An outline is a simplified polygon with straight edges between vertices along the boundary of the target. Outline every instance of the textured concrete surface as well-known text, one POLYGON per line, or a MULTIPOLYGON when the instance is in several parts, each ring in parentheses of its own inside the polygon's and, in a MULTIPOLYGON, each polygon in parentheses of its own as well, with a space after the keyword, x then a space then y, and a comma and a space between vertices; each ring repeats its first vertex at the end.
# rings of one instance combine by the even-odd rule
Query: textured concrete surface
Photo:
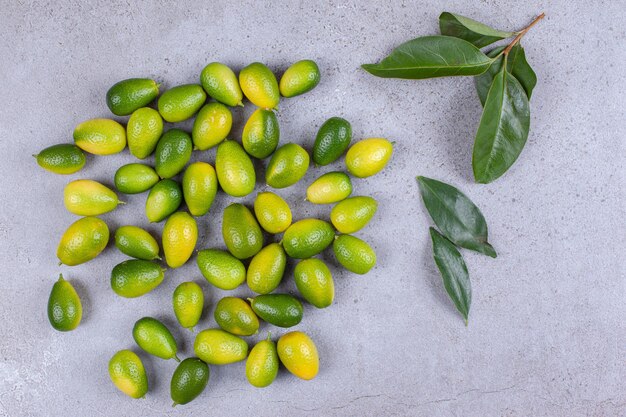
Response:
MULTIPOLYGON (((0 10, 2 104, 0 110, 3 192, 0 214, 0 416, 194 416, 217 415, 626 416, 625 192, 624 7, 620 1, 460 1, 394 3, 337 1, 316 5, 311 2, 141 2, 7 1, 0 10), (71 177, 56 176, 39 169, 30 155, 46 146, 71 140, 72 128, 83 119, 109 116, 103 94, 112 83, 131 76, 154 76, 167 87, 196 81, 205 63, 218 59, 238 69, 258 59, 279 73, 292 62, 306 57, 318 61, 324 80, 314 92, 280 104, 281 142, 293 141, 310 147, 319 124, 335 114, 351 120, 356 138, 382 135, 396 141, 396 152, 389 168, 379 176, 355 182, 356 193, 374 195, 381 204, 374 223, 358 234, 374 245, 380 264, 366 277, 346 273, 332 261, 338 295, 332 308, 320 311, 307 306, 301 326, 318 343, 322 369, 315 381, 301 382, 283 370, 273 386, 259 391, 246 384, 243 363, 211 368, 211 382, 202 397, 186 407, 170 408, 169 381, 176 364, 142 354, 152 388, 144 400, 129 400, 108 381, 107 362, 116 349, 137 349, 130 334, 133 322, 146 314, 163 319, 182 343, 182 357, 192 354, 193 336, 177 326, 170 306, 171 291, 184 279, 202 282, 209 306, 199 328, 213 326, 212 307, 224 293, 206 285, 193 262, 168 274, 165 282, 151 294, 133 300, 118 298, 109 287, 109 270, 124 257, 111 246, 98 259, 78 267, 58 267, 55 251, 60 234, 76 218, 63 209, 62 189, 70 179, 92 178, 111 185, 115 168, 134 159, 127 153, 108 157, 89 157, 85 170, 71 177), (502 28, 519 29, 542 10, 548 15, 524 40, 528 58, 540 78, 532 100, 532 126, 528 146, 507 176, 485 187, 471 182, 470 151, 481 110, 470 79, 441 79, 418 82, 376 79, 361 71, 358 64, 377 61, 402 41, 437 32, 437 15, 443 10, 455 11, 502 28), (447 180, 464 190, 483 210, 499 257, 495 260, 465 251, 474 291, 470 323, 466 329, 445 294, 431 256, 428 228, 431 222, 418 197, 416 174, 447 180), (85 318, 78 330, 64 335, 51 330, 45 312, 50 287, 61 271, 74 283, 84 302, 85 318)), ((144 195, 124 197, 129 204, 103 217, 112 228, 128 223, 146 226, 158 236, 162 225, 148 225, 143 215, 144 195)), ((233 199, 221 195, 209 216, 201 219, 199 248, 221 246, 220 210, 233 199)), ((304 186, 323 171, 316 168, 297 186, 281 192, 293 206, 295 216, 328 215, 328 209, 303 203, 304 186)), ((252 106, 235 110, 235 136, 239 135, 252 106)), ((264 325, 255 342, 271 329, 277 337, 283 331, 264 325)), ((289 269, 282 289, 294 291, 289 269)), ((213 162, 214 150, 194 157, 213 162)), ((244 286, 232 293, 249 295, 244 286)))

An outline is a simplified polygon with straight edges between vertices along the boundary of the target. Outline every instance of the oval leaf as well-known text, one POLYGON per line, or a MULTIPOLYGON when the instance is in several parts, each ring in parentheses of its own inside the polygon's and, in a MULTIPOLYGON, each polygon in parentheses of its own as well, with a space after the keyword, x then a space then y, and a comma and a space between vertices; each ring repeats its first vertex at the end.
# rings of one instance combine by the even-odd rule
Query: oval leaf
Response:
POLYGON ((472 164, 475 180, 480 183, 490 183, 505 173, 515 162, 525 145, 528 135, 530 123, 530 110, 527 96, 520 82, 502 67, 494 79, 486 100, 474 144, 472 164))
POLYGON ((494 258, 497 256, 495 249, 488 243, 488 231, 485 219, 478 207, 466 196, 456 188, 448 184, 432 179, 421 176, 417 178, 422 198, 427 209, 434 222, 446 237, 458 246, 485 254, 494 258))
POLYGON ((461 39, 445 36, 428 36, 411 40, 394 49, 391 54, 378 64, 365 64, 361 67, 375 76, 386 78, 419 79, 447 76, 465 76, 478 75, 486 71, 492 63, 492 59, 488 57, 472 44, 461 39))
POLYGON ((481 48, 502 39, 512 37, 515 33, 500 31, 492 28, 486 25, 469 18, 460 15, 456 15, 448 12, 443 12, 439 18, 440 31, 442 35, 452 36, 463 39, 475 45, 476 47, 481 48))
POLYGON ((454 304, 463 317, 467 326, 469 312, 471 303, 471 284, 469 274, 465 263, 461 254, 454 245, 454 244, 432 227, 431 226, 430 231, 433 247, 433 251, 434 259, 442 277, 445 289, 454 304))

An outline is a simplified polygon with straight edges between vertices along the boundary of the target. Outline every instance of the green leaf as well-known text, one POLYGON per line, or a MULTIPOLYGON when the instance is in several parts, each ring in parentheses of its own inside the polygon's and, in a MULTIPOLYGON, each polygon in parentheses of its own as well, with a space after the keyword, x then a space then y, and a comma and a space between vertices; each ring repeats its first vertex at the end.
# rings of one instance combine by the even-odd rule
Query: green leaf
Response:
POLYGON ((365 64, 361 67, 375 76, 386 78, 421 79, 448 76, 467 76, 478 75, 487 70, 493 61, 472 44, 461 39, 445 36, 428 36, 414 39, 399 46, 378 64, 365 64))
POLYGON ((464 248, 482 253, 494 258, 497 256, 495 249, 488 243, 488 231, 485 219, 478 207, 466 196, 456 188, 450 185, 427 177, 419 176, 417 178, 422 198, 429 213, 434 222, 446 237, 455 244, 464 248))
POLYGON ((489 45, 499 40, 511 37, 515 34, 512 32, 506 32, 494 29, 486 25, 469 18, 460 15, 456 15, 448 12, 443 12, 439 18, 440 33, 443 35, 451 36, 463 39, 473 44, 479 48, 489 45))
MULTIPOLYGON (((526 60, 524 49, 517 43, 511 50, 508 55, 507 62, 507 69, 520 83, 524 89, 529 100, 530 99, 534 88, 537 82, 537 76, 526 60)), ((488 93, 494 78, 501 68, 504 57, 500 56, 495 60, 491 66, 486 72, 475 78, 475 84, 478 95, 483 107, 488 93)), ((487 55, 492 58, 496 57, 503 51, 505 47, 499 47, 490 51, 487 55)))
POLYGON ((469 312, 471 303, 471 284, 469 274, 465 263, 461 254, 453 243, 431 226, 430 231, 433 247, 433 253, 435 262, 441 274, 446 291, 456 307, 463 317, 467 326, 469 312))
POLYGON ((519 81, 502 67, 494 79, 487 96, 474 144, 472 164, 475 180, 480 183, 489 183, 503 175, 514 163, 523 149, 528 136, 530 121, 530 109, 527 95, 519 81))

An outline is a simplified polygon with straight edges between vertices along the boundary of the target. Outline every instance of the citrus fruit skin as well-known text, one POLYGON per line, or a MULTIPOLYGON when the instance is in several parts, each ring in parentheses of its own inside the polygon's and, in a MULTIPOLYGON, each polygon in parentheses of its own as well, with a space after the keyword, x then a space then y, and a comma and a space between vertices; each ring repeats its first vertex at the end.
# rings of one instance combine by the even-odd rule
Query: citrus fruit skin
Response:
POLYGON ((241 261, 229 253, 225 251, 214 249, 207 249, 198 252, 197 259, 198 266, 202 274, 208 282, 218 288, 225 290, 232 290, 236 288, 244 282, 246 278, 246 272, 245 267, 241 261))
POLYGON ((158 175, 162 178, 170 178, 176 175, 183 170, 185 166, 190 160, 193 148, 191 137, 185 132, 179 129, 170 129, 160 138, 156 148, 155 159, 155 169, 158 175))
POLYGON ((229 67, 224 64, 217 62, 212 62, 207 65, 201 73, 200 78, 201 83, 207 94, 216 100, 231 107, 236 106, 243 106, 242 100, 243 94, 236 75, 229 67))
POLYGON ((239 298, 233 297, 224 297, 216 305, 214 313, 214 317, 218 325, 224 330, 232 334, 240 336, 250 336, 256 334, 259 328, 259 320, 247 302, 239 298))
POLYGON ((148 390, 148 381, 142 361, 135 353, 129 350, 120 350, 110 359, 108 367, 110 378, 116 387, 125 394, 136 399, 144 397, 148 390))
POLYGON ((365 274, 371 270, 376 264, 376 256, 374 250, 364 241, 352 235, 338 235, 333 244, 333 250, 338 261, 347 269, 352 272, 359 274, 365 274))
POLYGON ((319 368, 319 355, 316 346, 310 337, 303 332, 297 331, 292 331, 282 336, 278 341, 277 347, 278 355, 280 360, 290 373, 304 380, 311 380, 318 374, 319 368))
POLYGON ((345 161, 348 171, 356 177, 365 178, 374 175, 382 170, 387 164, 393 153, 393 146, 391 142, 383 138, 368 138, 360 141, 351 146, 346 155, 345 161))
POLYGON ((151 355, 167 360, 172 359, 179 361, 177 354, 177 346, 176 341, 168 328, 160 321, 151 317, 144 317, 136 321, 132 331, 133 337, 138 346, 151 355))
POLYGON ((325 308, 331 305, 334 299, 334 284, 330 270, 323 261, 314 258, 310 258, 301 261, 297 264, 294 270, 294 280, 300 293, 306 301, 318 308, 325 308))
POLYGON ((131 163, 121 166, 116 172, 114 178, 115 187, 121 192, 125 194, 136 194, 144 192, 153 187, 160 179, 155 170, 150 166, 138 163, 131 163))
POLYGON ((224 365, 244 360, 247 356, 248 350, 248 345, 246 341, 239 337, 220 329, 206 329, 197 334, 194 344, 194 351, 197 357, 208 364, 219 365, 224 365))
POLYGON ((194 84, 187 84, 174 87, 164 92, 158 100, 158 110, 164 120, 173 123, 180 122, 191 118, 202 106, 206 100, 206 93, 200 85, 194 84))
POLYGON ((251 299, 251 306, 253 311, 263 320, 276 326, 286 328, 295 326, 301 322, 303 314, 303 307, 299 300, 288 294, 263 294, 251 299))
POLYGON ((257 195, 254 204, 254 209, 255 215, 259 223, 264 230, 269 233, 274 234, 282 233, 291 225, 292 219, 292 213, 289 206, 286 201, 276 194, 269 192, 262 192, 257 195))
POLYGON ((187 404, 201 394, 204 390, 209 381, 210 373, 208 365, 197 358, 187 358, 178 365, 172 377, 170 385, 170 392, 174 407, 179 404, 187 404))
POLYGON ((246 377, 250 384, 258 388, 268 387, 274 381, 277 375, 279 366, 279 360, 275 343, 269 337, 257 343, 251 350, 246 363, 246 377))
POLYGON ((71 144, 59 144, 51 146, 40 151, 39 154, 35 155, 38 165, 47 170, 56 174, 67 175, 80 171, 84 167, 86 160, 85 155, 81 149, 75 145, 71 144))
POLYGON ((261 108, 268 109, 272 109, 277 108, 280 98, 278 83, 275 76, 268 67, 261 63, 255 62, 242 69, 239 75, 239 83, 244 95, 255 105, 261 108))
POLYGON ((345 199, 352 193, 352 184, 348 175, 342 172, 335 171, 324 174, 317 179, 308 187, 306 192, 308 201, 315 204, 331 204, 345 199))
POLYGON ((119 202, 118 198, 115 192, 102 184, 92 180, 87 180, 86 179, 73 181, 67 184, 64 190, 64 204, 67 210, 71 213, 82 216, 95 216, 109 212, 113 210, 118 206, 119 202))
POLYGON ((143 295, 151 291, 159 285, 163 281, 164 275, 164 270, 157 264, 151 261, 132 259, 123 262, 115 266, 111 273, 111 286, 114 292, 121 297, 130 298, 135 298, 143 295))
POLYGON ((257 109, 249 118, 244 127, 242 135, 242 143, 245 150, 248 154, 258 159, 264 159, 273 153, 279 143, 280 131, 278 120, 274 112, 270 110, 261 109, 257 109))
POLYGON ((352 137, 352 131, 351 124, 345 119, 338 117, 331 117, 322 124, 317 134, 313 149, 313 159, 315 164, 323 166, 327 165, 337 160, 343 154, 350 144, 352 137))
POLYGON ((128 147, 131 154, 139 159, 144 159, 153 153, 163 132, 163 119, 157 110, 147 107, 143 107, 134 111, 130 117, 126 127, 128 147))
POLYGON ((266 183, 273 188, 285 188, 295 184, 305 175, 308 169, 310 161, 309 155, 305 149, 298 145, 293 143, 288 143, 278 148, 271 158, 267 166, 266 175, 266 183))
POLYGON ((253 164, 249 157, 239 143, 235 141, 228 140, 223 142, 218 146, 216 154, 216 171, 219 184, 224 192, 234 197, 240 197, 248 195, 253 191, 256 184, 256 176, 253 164))
POLYGON ((107 91, 106 98, 107 105, 113 114, 120 116, 128 115, 132 113, 136 110, 147 105, 155 99, 159 93, 159 85, 154 80, 146 78, 130 78, 119 82, 115 84, 107 91))
POLYGON ((322 220, 310 218, 304 219, 292 224, 285 232, 283 238, 283 246, 286 252, 290 257, 302 259, 311 257, 321 252, 333 242, 334 236, 334 230, 330 224, 322 220))
POLYGON ((151 222, 160 222, 176 211, 183 201, 183 194, 180 186, 176 181, 169 179, 163 179, 153 186, 146 200, 145 210, 147 219, 151 222))
POLYGON ((356 196, 347 198, 335 205, 331 211, 330 218, 333 225, 338 232, 345 234, 349 234, 357 232, 367 225, 377 211, 378 204, 374 198, 367 196, 356 196))
POLYGON ((254 216, 246 206, 238 203, 233 203, 224 209, 222 224, 222 233, 223 239, 230 253, 239 259, 246 259, 255 255, 261 250, 263 243, 263 235, 260 227, 254 216))
POLYGON ((49 298, 47 310, 50 323, 55 330, 64 332, 73 330, 79 325, 82 318, 82 305, 79 297, 73 286, 60 275, 58 280, 53 286, 49 298))
POLYGON ((288 68, 280 79, 279 88, 281 95, 288 98, 303 94, 310 91, 318 85, 320 81, 320 72, 317 64, 311 60, 302 60, 293 64, 288 68))
POLYGON ((197 242, 198 234, 197 224, 194 218, 186 212, 178 212, 171 215, 167 220, 163 229, 162 240, 162 244, 167 265, 171 268, 177 268, 185 264, 189 259, 193 253, 197 242))
POLYGON ((96 217, 84 217, 71 224, 61 237, 57 250, 57 256, 62 263, 69 266, 73 266, 81 264, 93 259, 104 250, 109 240, 109 229, 105 222, 96 217))
POLYGON ((192 215, 197 217, 205 215, 210 209, 217 193, 218 183, 215 169, 210 164, 203 162, 196 162, 189 165, 185 171, 182 181, 183 196, 189 210, 192 215))
POLYGON ((232 116, 231 112, 223 103, 211 102, 202 107, 196 116, 192 131, 192 137, 193 143, 198 150, 207 150, 217 145, 225 139, 226 139, 230 132, 232 127, 232 116))
POLYGON ((116 247, 123 253, 136 259, 151 260, 159 259, 159 246, 155 238, 150 233, 143 229, 136 226, 126 225, 118 228, 115 232, 114 238, 116 247))
POLYGON ((249 288, 253 291, 259 294, 267 294, 275 290, 280 283, 283 277, 286 265, 287 258, 284 250, 280 244, 276 243, 271 243, 259 251, 252 259, 248 267, 247 274, 247 283, 249 288))
POLYGON ((201 287, 194 282, 184 282, 177 286, 173 294, 173 310, 180 325, 185 328, 192 329, 196 326, 201 316, 204 305, 204 295, 201 287))
POLYGON ((126 146, 126 132, 123 126, 114 120, 108 119, 91 119, 77 125, 73 133, 73 137, 76 145, 83 150, 92 154, 101 155, 108 155, 121 152, 126 146))

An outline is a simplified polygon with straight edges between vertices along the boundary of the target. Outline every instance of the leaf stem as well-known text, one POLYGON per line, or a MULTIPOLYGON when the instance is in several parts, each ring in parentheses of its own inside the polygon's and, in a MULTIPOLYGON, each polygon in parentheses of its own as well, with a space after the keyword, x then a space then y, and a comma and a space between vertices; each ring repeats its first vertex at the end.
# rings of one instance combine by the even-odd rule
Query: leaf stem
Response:
POLYGON ((509 45, 503 50, 502 54, 507 55, 510 51, 532 27, 545 17, 545 13, 542 13, 534 19, 529 25, 520 31, 519 31, 517 35, 509 45))

